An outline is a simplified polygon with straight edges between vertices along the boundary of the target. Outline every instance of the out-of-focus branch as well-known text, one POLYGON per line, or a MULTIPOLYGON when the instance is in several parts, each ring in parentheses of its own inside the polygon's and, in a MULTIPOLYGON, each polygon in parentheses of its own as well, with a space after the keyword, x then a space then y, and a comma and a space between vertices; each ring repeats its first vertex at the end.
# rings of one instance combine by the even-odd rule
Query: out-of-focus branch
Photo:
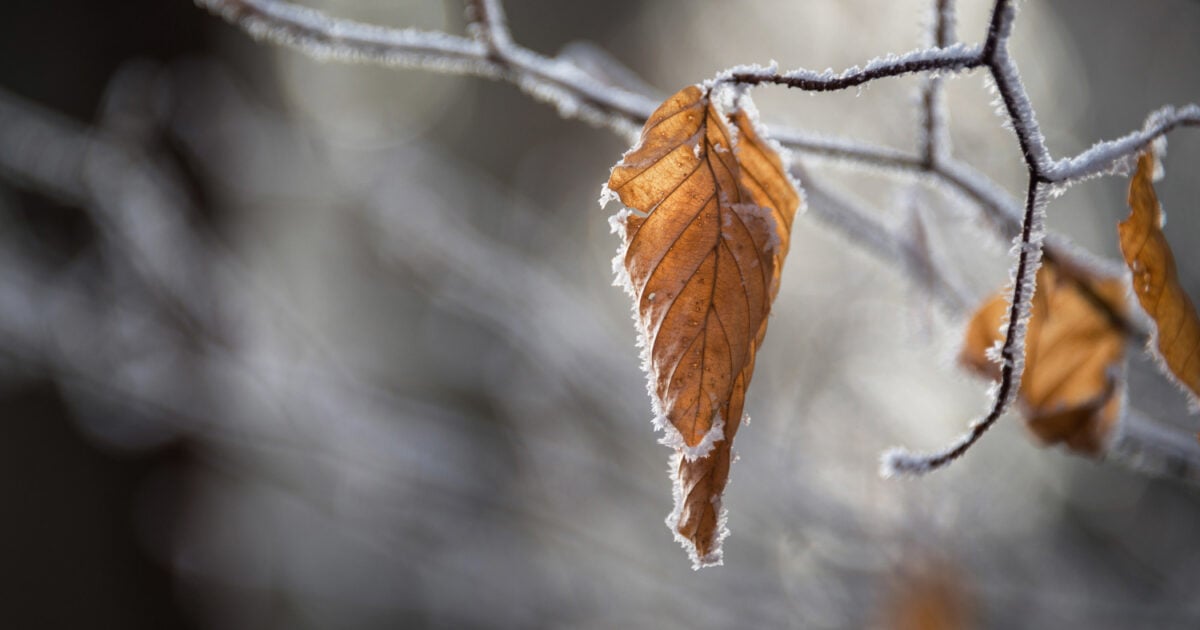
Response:
POLYGON ((444 33, 414 29, 393 29, 332 17, 320 11, 285 2, 270 0, 198 0, 197 4, 244 28, 255 37, 302 50, 307 54, 319 57, 348 61, 380 63, 384 65, 425 67, 439 71, 496 76, 500 71, 499 65, 488 60, 487 46, 482 42, 444 33))
POLYGON ((928 264, 933 253, 928 250, 929 246, 884 225, 875 219, 873 213, 845 197, 806 177, 802 170, 793 166, 793 173, 800 181, 804 181, 808 212, 816 215, 820 221, 833 227, 851 241, 885 262, 896 263, 905 276, 927 289, 931 296, 949 313, 962 313, 971 308, 973 300, 938 266, 928 264))
POLYGON ((471 2, 473 31, 479 36, 475 39, 416 29, 392 29, 332 17, 322 12, 275 0, 196 0, 197 4, 241 27, 255 37, 297 49, 315 57, 346 61, 378 63, 386 66, 419 68, 439 72, 480 76, 512 82, 536 99, 554 105, 560 115, 607 127, 629 138, 634 137, 640 124, 657 104, 643 95, 599 83, 574 64, 566 60, 546 57, 510 41, 499 4, 493 1, 471 2))
MULTIPOLYGON (((949 142, 943 88, 943 78, 939 75, 926 75, 922 86, 920 102, 919 141, 918 153, 921 157, 923 165, 928 169, 932 169, 949 151, 949 142)), ((943 49, 955 40, 955 9, 953 0, 937 0, 934 6, 931 27, 932 35, 930 44, 943 49)))
POLYGON ((211 314, 202 302, 204 293, 199 288, 202 262, 210 259, 186 222, 186 196, 155 160, 98 129, 90 129, 0 89, 0 171, 51 196, 57 196, 77 206, 95 209, 93 216, 111 261, 128 266, 133 280, 141 283, 160 303, 190 326, 200 326, 211 314))

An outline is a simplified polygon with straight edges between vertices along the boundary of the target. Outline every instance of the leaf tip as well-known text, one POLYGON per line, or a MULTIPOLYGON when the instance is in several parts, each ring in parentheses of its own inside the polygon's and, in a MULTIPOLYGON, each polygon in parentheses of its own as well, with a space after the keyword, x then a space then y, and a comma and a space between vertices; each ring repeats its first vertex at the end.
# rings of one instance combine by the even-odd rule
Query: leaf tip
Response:
POLYGON ((727 511, 719 505, 721 501, 717 500, 713 502, 720 514, 716 531, 710 541, 697 541, 680 532, 678 523, 683 505, 677 505, 675 510, 666 518, 665 523, 672 532, 674 538, 689 556, 693 572, 705 568, 723 566, 723 543, 729 532, 727 525, 727 511))

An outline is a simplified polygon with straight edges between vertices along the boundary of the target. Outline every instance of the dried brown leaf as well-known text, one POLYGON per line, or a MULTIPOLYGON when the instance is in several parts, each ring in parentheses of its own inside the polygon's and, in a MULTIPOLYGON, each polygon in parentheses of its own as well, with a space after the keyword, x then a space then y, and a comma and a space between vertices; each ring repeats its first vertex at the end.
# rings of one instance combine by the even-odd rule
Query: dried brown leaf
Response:
POLYGON ((1137 168, 1131 180, 1128 199, 1131 210, 1130 216, 1118 224, 1118 233, 1121 250, 1132 275, 1132 285, 1141 305, 1154 321, 1157 353, 1171 375, 1184 387, 1193 403, 1200 397, 1200 322, 1195 307, 1180 284, 1173 254, 1162 230, 1162 211, 1152 183, 1156 160, 1150 151, 1139 156, 1137 168))
MULTIPOLYGON (((1125 332, 1111 314, 1124 312, 1124 286, 1115 279, 1094 280, 1086 293, 1075 280, 1063 278, 1049 262, 1040 268, 1027 333, 1026 363, 1020 390, 1020 399, 1028 427, 1045 444, 1063 443, 1072 450, 1091 456, 1099 454, 1119 416, 1124 390, 1120 372, 1124 357, 1125 332)), ((1009 309, 1006 290, 984 302, 968 324, 960 361, 969 367, 992 378, 999 377, 999 366, 987 357, 987 351, 1003 338, 1001 329, 1009 309)))
POLYGON ((667 522, 700 566, 717 562, 723 530, 720 497, 727 482, 732 440, 742 419, 745 393, 753 371, 755 355, 764 337, 769 310, 779 285, 780 269, 788 247, 790 227, 800 199, 777 152, 759 136, 745 111, 725 115, 702 88, 692 85, 663 102, 645 124, 640 142, 613 168, 607 187, 630 209, 614 217, 614 228, 624 241, 614 266, 633 299, 656 421, 666 434, 664 442, 678 449, 672 470, 676 485, 676 507, 667 522))

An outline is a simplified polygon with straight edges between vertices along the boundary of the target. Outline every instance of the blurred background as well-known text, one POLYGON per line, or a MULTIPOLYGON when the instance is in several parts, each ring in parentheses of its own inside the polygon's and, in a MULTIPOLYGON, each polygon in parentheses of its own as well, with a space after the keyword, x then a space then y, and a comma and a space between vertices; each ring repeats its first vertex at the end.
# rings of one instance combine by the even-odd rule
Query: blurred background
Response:
MULTIPOLYGON (((747 408, 754 422, 741 432, 726 505, 731 513, 724 567, 695 572, 662 523, 671 506, 666 448, 656 444, 625 295, 609 284, 615 242, 595 197, 626 144, 610 132, 558 117, 511 86, 469 77, 321 62, 252 39, 183 0, 7 0, 0 9, 0 626, 18 628, 1115 628, 1197 628, 1200 498, 1195 488, 1039 447, 1010 416, 959 464, 919 481, 881 481, 876 457, 887 446, 940 447, 985 407, 985 386, 954 367, 962 315, 945 313, 895 269, 811 217, 801 217, 747 408)), ((664 95, 740 62, 838 69, 924 44, 927 1, 568 2, 512 0, 506 4, 515 40, 539 52, 626 66, 664 95)), ((1200 101, 1200 4, 1192 0, 1115 1, 1023 1, 1012 46, 1053 153, 1061 157, 1133 129, 1157 106, 1200 101)), ((1006 244, 984 229, 969 206, 903 180, 811 161, 811 178, 860 201, 898 231, 919 222, 933 251, 974 300, 998 289, 1007 277, 1006 244)), ((755 92, 765 121, 908 148, 916 143, 916 79, 896 79, 841 94, 810 96, 773 88, 755 92)), ((1024 190, 1024 168, 979 73, 948 84, 954 151, 1011 191, 1024 190)), ((1200 296, 1198 218, 1200 142, 1186 131, 1174 135, 1160 191, 1186 287, 1200 296)), ((1077 185, 1049 207, 1050 225, 1098 255, 1117 256, 1113 224, 1126 214, 1123 177, 1077 185)), ((307 4, 362 22, 464 32, 460 3, 410 0, 315 0, 307 4)), ((1176 393, 1156 378, 1134 378, 1135 399, 1195 431, 1176 393)), ((981 41, 990 3, 970 1, 959 7, 961 38, 981 41)))

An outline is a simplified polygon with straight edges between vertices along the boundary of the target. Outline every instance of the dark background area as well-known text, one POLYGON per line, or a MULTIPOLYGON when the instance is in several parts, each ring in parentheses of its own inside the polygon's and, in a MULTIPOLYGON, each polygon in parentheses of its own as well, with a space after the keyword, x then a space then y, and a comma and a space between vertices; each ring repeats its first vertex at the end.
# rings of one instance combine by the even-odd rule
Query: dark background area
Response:
MULTIPOLYGON (((0 524, 0 617, 7 628, 195 628, 180 605, 169 570, 149 555, 139 525, 138 500, 151 473, 188 469, 188 445, 184 440, 167 448, 137 453, 100 448, 80 433, 54 384, 39 379, 0 389, 0 496, 5 504, 0 524)), ((9 0, 0 7, 0 86, 84 122, 92 119, 112 74, 132 57, 167 61, 204 52, 220 23, 199 13, 190 2, 147 0, 100 3, 83 0, 9 0)), ((90 241, 93 229, 84 213, 48 198, 3 185, 3 194, 19 196, 20 222, 36 232, 47 253, 66 263, 90 241)))

